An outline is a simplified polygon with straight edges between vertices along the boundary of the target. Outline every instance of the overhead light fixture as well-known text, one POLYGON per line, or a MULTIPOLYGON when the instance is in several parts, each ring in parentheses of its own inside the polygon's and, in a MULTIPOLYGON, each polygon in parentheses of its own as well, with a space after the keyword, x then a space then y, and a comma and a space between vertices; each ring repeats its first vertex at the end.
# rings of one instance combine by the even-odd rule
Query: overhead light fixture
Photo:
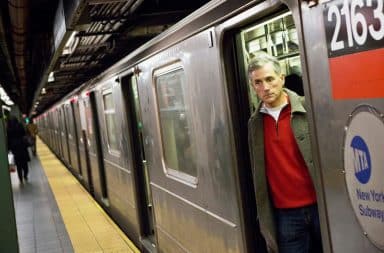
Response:
POLYGON ((79 41, 79 39, 80 38, 76 37, 77 31, 73 31, 69 38, 68 39, 66 43, 62 52, 62 55, 65 55, 72 54, 75 50, 79 41))
POLYGON ((48 82, 54 82, 55 80, 54 76, 54 72, 53 71, 51 72, 50 73, 48 77, 48 82))
MULTIPOLYGON (((43 94, 46 94, 46 89, 44 88, 42 88, 41 93, 41 94, 45 95, 43 94)), ((53 73, 53 72, 52 71, 52 73, 53 73)))
POLYGON ((5 104, 9 106, 14 105, 13 101, 11 100, 3 88, 0 85, 0 98, 5 104))

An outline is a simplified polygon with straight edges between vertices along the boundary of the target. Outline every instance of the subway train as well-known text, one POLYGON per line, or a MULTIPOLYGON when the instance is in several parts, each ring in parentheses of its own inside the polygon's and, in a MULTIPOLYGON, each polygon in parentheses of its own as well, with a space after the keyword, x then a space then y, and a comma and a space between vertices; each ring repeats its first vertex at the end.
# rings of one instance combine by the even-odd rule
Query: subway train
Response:
POLYGON ((82 85, 35 119, 42 139, 61 160, 139 248, 144 252, 229 252, 265 252, 265 243, 259 231, 247 138, 247 122, 258 101, 248 83, 247 63, 255 53, 262 50, 278 58, 286 76, 286 86, 305 96, 308 113, 311 145, 320 190, 317 194, 324 252, 374 253, 384 251, 384 123, 384 74, 384 21, 383 0, 278 1, 226 0, 213 0, 170 28, 162 34, 130 53, 101 74, 82 85))

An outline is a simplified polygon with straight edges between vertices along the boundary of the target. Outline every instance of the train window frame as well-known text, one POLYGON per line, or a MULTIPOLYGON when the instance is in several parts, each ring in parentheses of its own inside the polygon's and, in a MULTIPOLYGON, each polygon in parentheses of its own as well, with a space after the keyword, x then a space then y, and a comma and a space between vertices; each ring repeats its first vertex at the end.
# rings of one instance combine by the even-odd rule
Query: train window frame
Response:
POLYGON ((107 110, 106 111, 105 103, 105 99, 104 101, 105 96, 110 95, 111 95, 113 100, 113 95, 114 95, 112 87, 104 88, 101 92, 101 98, 103 110, 103 121, 106 131, 106 138, 108 153, 117 157, 120 157, 121 153, 118 148, 119 146, 119 142, 117 137, 116 142, 116 149, 112 148, 110 144, 110 131, 108 127, 106 115, 110 114, 114 115, 113 120, 114 120, 115 128, 115 133, 117 128, 116 114, 116 110, 115 105, 113 102, 113 106, 107 110))
MULTIPOLYGON (((184 76, 184 87, 186 84, 186 73, 180 61, 174 61, 170 63, 159 67, 153 70, 152 74, 153 88, 153 92, 155 96, 156 115, 157 119, 157 130, 160 137, 160 144, 162 165, 164 174, 168 177, 172 179, 192 187, 196 189, 198 182, 198 167, 195 162, 195 176, 183 171, 174 169, 167 165, 165 153, 164 138, 162 128, 161 117, 161 113, 159 100, 158 87, 158 78, 177 71, 181 70, 184 76)), ((194 130, 192 126, 190 137, 193 136, 190 139, 191 143, 194 142, 194 146, 196 146, 194 135, 194 130)), ((194 158, 197 162, 196 153, 194 153, 194 158)), ((183 100, 185 94, 183 92, 183 100)), ((192 104, 188 106, 191 108, 192 104)), ((185 100, 184 105, 185 107, 185 100)))

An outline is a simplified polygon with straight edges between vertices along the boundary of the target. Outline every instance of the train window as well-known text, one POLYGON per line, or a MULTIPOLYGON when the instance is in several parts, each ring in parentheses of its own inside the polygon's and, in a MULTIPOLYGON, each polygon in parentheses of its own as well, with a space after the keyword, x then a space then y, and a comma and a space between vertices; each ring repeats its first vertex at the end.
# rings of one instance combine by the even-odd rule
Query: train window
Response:
POLYGON ((164 162, 167 170, 167 174, 187 182, 197 184, 197 179, 196 155, 194 148, 193 128, 191 116, 191 105, 188 99, 185 90, 185 74, 183 68, 177 63, 154 72, 155 79, 159 118, 162 142, 164 162))
POLYGON ((118 140, 116 132, 116 121, 115 119, 116 115, 113 100, 113 94, 110 90, 105 90, 107 91, 104 91, 102 97, 103 95, 104 116, 107 133, 107 138, 109 150, 109 152, 115 155, 119 155, 119 151, 118 140))
POLYGON ((89 136, 93 136, 93 126, 91 110, 90 105, 89 99, 88 98, 83 100, 83 104, 85 112, 86 120, 86 124, 83 125, 87 127, 86 129, 88 133, 89 136))
MULTIPOLYGON (((249 61, 253 57, 260 51, 264 51, 275 57, 279 60, 283 73, 287 76, 294 76, 301 77, 301 68, 298 41, 298 36, 291 12, 287 12, 261 23, 254 24, 242 30, 240 33, 241 46, 243 55, 244 66, 247 66, 249 61)), ((251 91, 251 87, 248 85, 249 93, 248 91, 251 111, 255 108, 257 103, 258 103, 256 95, 251 91)), ((303 94, 301 85, 293 90, 302 96, 303 94)), ((248 71, 246 67, 244 71, 248 71)), ((248 73, 244 74, 248 77, 248 73)))
MULTIPOLYGON (((68 135, 69 139, 71 139, 72 140, 74 133, 75 135, 74 124, 72 120, 69 120, 65 122, 67 123, 68 135)), ((72 114, 70 110, 71 110, 71 105, 69 104, 65 106, 66 110, 66 115, 68 118, 69 119, 74 119, 70 116, 72 116, 72 114)))

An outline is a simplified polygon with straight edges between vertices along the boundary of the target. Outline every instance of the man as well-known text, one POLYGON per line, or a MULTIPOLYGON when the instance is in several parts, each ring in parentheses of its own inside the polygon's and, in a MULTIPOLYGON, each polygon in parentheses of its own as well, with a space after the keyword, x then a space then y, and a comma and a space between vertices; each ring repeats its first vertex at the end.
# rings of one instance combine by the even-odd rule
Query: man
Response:
POLYGON ((316 202, 316 193, 313 179, 315 175, 312 159, 310 144, 306 110, 303 106, 304 98, 289 90, 283 88, 285 78, 278 61, 273 57, 265 53, 261 53, 251 60, 248 67, 248 72, 252 88, 260 100, 259 105, 248 122, 248 136, 258 213, 261 231, 266 240, 267 245, 270 252, 289 253, 307 253, 322 252, 322 248, 318 212, 316 202))
POLYGON ((29 173, 28 163, 30 160, 29 154, 27 149, 27 145, 25 141, 26 132, 23 125, 16 119, 18 118, 11 116, 7 123, 7 139, 9 152, 10 150, 14 156, 15 163, 17 168, 17 172, 21 185, 23 182, 28 180, 28 171, 29 173))

